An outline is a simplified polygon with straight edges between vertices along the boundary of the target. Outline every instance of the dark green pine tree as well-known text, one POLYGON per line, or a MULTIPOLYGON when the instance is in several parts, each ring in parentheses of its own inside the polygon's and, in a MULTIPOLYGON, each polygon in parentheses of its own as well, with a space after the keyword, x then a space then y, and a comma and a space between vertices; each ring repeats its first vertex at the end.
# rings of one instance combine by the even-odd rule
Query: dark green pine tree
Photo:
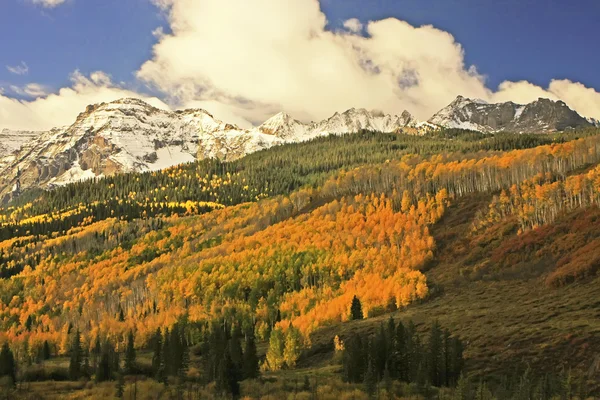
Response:
POLYGON ((104 382, 112 380, 113 365, 112 358, 112 345, 107 340, 102 348, 102 349, 95 376, 96 382, 104 382))
POLYGON ((153 376, 159 381, 161 381, 161 377, 159 375, 162 357, 162 335, 160 329, 157 329, 152 340, 153 355, 152 360, 152 368, 153 376))
POLYGON ((119 310, 118 317, 119 322, 124 322, 125 319, 124 312, 121 306, 119 306, 119 310))
POLYGON ((408 359, 407 355, 406 338, 406 331, 402 322, 398 322, 396 328, 394 344, 395 342, 395 347, 391 369, 392 375, 393 377, 405 382, 409 381, 408 359))
POLYGON ((243 365, 242 370, 244 379, 254 379, 258 378, 259 374, 259 360, 257 354, 257 350, 254 335, 252 332, 247 337, 245 341, 245 345, 243 357, 243 365))
POLYGON ((42 356, 43 360, 49 360, 51 356, 51 353, 49 344, 47 340, 45 340, 42 349, 42 356))
POLYGON ((5 342, 2 347, 0 351, 0 377, 8 377, 11 385, 14 385, 16 382, 16 364, 14 356, 7 342, 5 342))
POLYGON ((358 383, 362 382, 364 378, 365 361, 365 353, 362 339, 358 334, 354 333, 346 342, 344 352, 342 358, 343 377, 344 381, 351 383, 358 383))
POLYGON ((243 354, 240 340, 241 336, 241 329, 237 323, 233 330, 232 335, 229 341, 229 352, 233 363, 236 365, 237 369, 241 371, 243 366, 243 354))
POLYGON ((350 319, 353 320, 361 320, 365 317, 363 315, 362 306, 360 301, 355 295, 352 300, 350 311, 350 319))
POLYGON ((383 373, 387 364, 389 355, 390 354, 388 346, 388 338, 386 330, 382 323, 378 332, 375 336, 373 340, 372 347, 372 360, 373 360, 376 377, 379 381, 383 377, 383 373))
POLYGON ((69 379, 73 380, 77 380, 82 377, 82 373, 83 351, 81 345, 81 338, 80 334, 79 329, 77 329, 72 339, 70 347, 70 352, 69 375, 69 379))
POLYGON ((442 371, 445 367, 444 365, 443 342, 443 338, 442 331, 438 322, 436 320, 431 327, 427 347, 427 357, 428 379, 433 386, 439 387, 443 385, 442 378, 443 374, 442 371))
POLYGON ((94 346, 92 350, 92 366, 95 371, 98 367, 99 360, 101 356, 102 352, 102 347, 100 337, 101 336, 97 335, 96 338, 94 346))
POLYGON ((233 362, 229 353, 229 349, 226 350, 224 360, 220 363, 216 381, 216 387, 218 391, 230 395, 235 399, 239 398, 240 392, 240 387, 239 382, 241 378, 239 371, 233 362))
POLYGON ((454 386, 456 385, 462 373, 464 365, 464 360, 463 355, 464 347, 462 342, 458 337, 453 337, 450 341, 448 361, 448 373, 447 371, 449 385, 454 386))
POLYGON ((127 340, 127 344, 125 353, 125 357, 124 374, 133 374, 137 371, 136 362, 136 351, 134 345, 135 339, 133 331, 129 331, 127 340))
POLYGON ((161 355, 161 360, 159 368, 158 377, 158 381, 168 385, 168 376, 171 363, 170 362, 171 345, 170 344, 170 333, 167 328, 164 333, 163 341, 163 345, 161 355))
POLYGON ((441 371, 441 385, 446 386, 450 386, 450 361, 452 340, 451 335, 448 329, 444 329, 442 337, 442 348, 441 371))
POLYGON ((25 323, 25 327, 27 331, 31 331, 33 321, 31 315, 29 315, 25 323))
POLYGON ((377 379, 375 375, 375 369, 372 360, 369 359, 367 367, 364 376, 364 380, 365 390, 370 397, 374 397, 377 389, 377 379))
POLYGON ((407 373, 407 383, 417 382, 421 369, 421 347, 419 339, 416 333, 416 329, 413 322, 410 320, 405 332, 406 336, 406 363, 405 365, 407 373))

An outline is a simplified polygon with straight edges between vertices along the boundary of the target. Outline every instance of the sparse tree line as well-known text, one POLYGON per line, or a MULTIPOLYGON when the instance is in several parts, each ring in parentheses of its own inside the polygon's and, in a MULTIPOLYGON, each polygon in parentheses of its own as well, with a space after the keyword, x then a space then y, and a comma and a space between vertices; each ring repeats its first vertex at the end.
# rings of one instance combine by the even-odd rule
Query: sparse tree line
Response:
POLYGON ((342 369, 343 379, 348 382, 359 383, 364 382, 367 391, 372 394, 377 384, 391 379, 409 383, 416 383, 422 386, 428 384, 436 387, 455 386, 460 378, 464 365, 463 352, 464 344, 447 330, 443 330, 436 321, 432 326, 425 341, 421 338, 412 322, 405 326, 402 322, 396 323, 391 317, 387 325, 381 324, 379 329, 374 335, 364 336, 354 333, 343 342, 336 338, 336 350, 342 352, 342 369))
POLYGON ((600 204, 600 166, 585 173, 568 176, 557 176, 550 173, 537 175, 518 184, 512 185, 508 191, 502 190, 499 196, 494 196, 487 213, 481 212, 476 219, 474 229, 480 229, 490 224, 497 222, 510 215, 517 215, 521 232, 535 228, 553 222, 560 213, 571 211, 577 208, 582 208, 600 204))

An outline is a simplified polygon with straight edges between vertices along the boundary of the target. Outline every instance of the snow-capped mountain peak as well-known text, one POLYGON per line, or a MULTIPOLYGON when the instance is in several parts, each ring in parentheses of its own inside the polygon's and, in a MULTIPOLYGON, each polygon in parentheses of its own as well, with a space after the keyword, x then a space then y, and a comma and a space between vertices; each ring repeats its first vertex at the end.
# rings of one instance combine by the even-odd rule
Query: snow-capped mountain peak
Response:
POLYGON ((285 112, 280 112, 269 119, 257 128, 260 132, 278 137, 284 139, 300 138, 306 134, 308 127, 285 112))
POLYGON ((484 132, 508 131, 513 132, 528 132, 535 133, 559 131, 564 129, 591 126, 589 122, 567 106, 564 102, 541 98, 529 104, 522 105, 511 102, 492 104, 479 100, 473 100, 459 95, 454 101, 434 115, 428 122, 444 127, 474 130, 484 132))

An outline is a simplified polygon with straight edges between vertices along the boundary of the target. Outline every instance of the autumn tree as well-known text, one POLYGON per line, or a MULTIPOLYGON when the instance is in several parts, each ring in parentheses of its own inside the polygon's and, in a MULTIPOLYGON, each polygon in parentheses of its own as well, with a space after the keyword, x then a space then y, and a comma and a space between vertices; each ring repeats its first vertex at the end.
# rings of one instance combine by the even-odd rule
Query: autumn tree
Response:
POLYGON ((282 368, 285 363, 284 355, 285 343, 285 336, 280 328, 275 328, 271 333, 269 341, 269 347, 266 356, 266 365, 268 369, 272 371, 276 371, 282 368))
POLYGON ((288 368, 294 368, 299 357, 301 352, 303 339, 301 333, 298 329, 291 325, 290 325, 286 332, 285 339, 285 343, 283 355, 284 361, 288 368))

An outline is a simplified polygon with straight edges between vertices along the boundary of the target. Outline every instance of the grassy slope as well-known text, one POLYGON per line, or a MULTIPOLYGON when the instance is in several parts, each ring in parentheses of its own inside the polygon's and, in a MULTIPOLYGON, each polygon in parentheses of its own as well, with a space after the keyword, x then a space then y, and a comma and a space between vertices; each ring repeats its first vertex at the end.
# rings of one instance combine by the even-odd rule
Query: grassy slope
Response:
MULTIPOLYGON (((600 235, 594 225, 583 228, 600 216, 600 210, 592 209, 571 213, 545 229, 517 236, 514 221, 509 220, 475 236, 470 235, 472 221, 478 208, 487 207, 490 196, 476 196, 463 199, 450 208, 445 216, 432 231, 438 244, 437 259, 428 267, 427 276, 435 290, 430 300, 390 314, 396 319, 407 321, 412 319, 420 330, 426 330, 431 322, 436 319, 445 327, 456 333, 467 343, 466 355, 468 372, 476 376, 497 377, 504 374, 511 374, 528 364, 537 371, 557 371, 563 366, 588 372, 596 381, 600 373, 594 366, 599 361, 597 355, 600 351, 600 277, 556 289, 545 286, 543 278, 553 269, 560 255, 584 245, 591 237, 600 235), (571 249, 557 248, 556 242, 571 228, 579 231, 570 242, 571 249), (517 250, 498 263, 493 261, 511 248, 517 250)), ((372 332, 389 318, 389 314, 379 317, 323 329, 313 336, 313 347, 301 360, 300 367, 321 367, 329 362, 332 352, 332 338, 337 334, 343 338, 353 331, 372 332)))

